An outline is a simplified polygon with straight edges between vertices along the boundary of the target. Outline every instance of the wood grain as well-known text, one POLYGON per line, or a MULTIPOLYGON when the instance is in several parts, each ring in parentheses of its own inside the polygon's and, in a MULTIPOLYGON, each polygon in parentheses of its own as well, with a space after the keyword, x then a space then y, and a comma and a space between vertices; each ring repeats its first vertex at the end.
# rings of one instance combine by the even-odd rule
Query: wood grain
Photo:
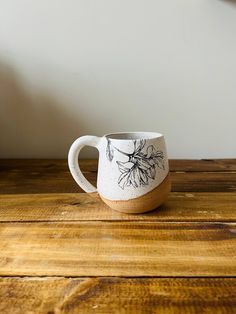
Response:
MULTIPOLYGON (((139 314, 164 313, 236 313, 236 278, 226 278, 236 276, 236 159, 206 160, 170 160, 170 166, 173 191, 165 205, 155 211, 141 215, 127 215, 110 210, 101 200, 92 198, 81 190, 74 182, 69 172, 66 160, 0 160, 0 277, 0 314, 35 313, 39 314, 90 313, 135 313, 139 314), (51 277, 3 277, 5 276, 55 276, 51 277), (110 278, 96 276, 112 276, 110 278), (130 278, 113 277, 121 276, 130 278), (76 278, 64 278, 71 276, 76 278)), ((96 181, 97 161, 91 160, 81 160, 81 169, 94 185, 96 181)))
POLYGON ((236 192, 236 173, 230 173, 224 172, 226 173, 214 172, 171 172, 172 191, 179 192, 236 192))
MULTIPOLYGON (((31 193, 69 193, 84 192, 74 181, 70 174, 65 160, 28 160, 8 160, 10 161, 1 160, 0 175, 0 193, 5 194, 16 194, 31 193)), ((180 165, 182 161, 174 161, 179 165, 174 167, 180 171, 175 172, 171 171, 172 191, 177 192, 232 192, 236 191, 236 171, 230 171, 220 172, 219 169, 223 163, 212 161, 213 165, 211 169, 217 168, 218 170, 214 172, 201 172, 197 171, 185 172, 181 171, 180 165)), ((85 160, 81 162, 81 167, 83 170, 85 175, 92 184, 96 185, 96 177, 97 161, 85 160)), ((226 163, 225 168, 234 169, 234 165, 236 168, 236 160, 230 160, 229 164, 226 163)), ((187 163, 187 167, 194 168, 194 161, 187 163)), ((197 161, 196 169, 200 169, 198 163, 197 161)), ((183 161, 183 169, 186 162, 187 161, 183 161)), ((212 163, 208 161, 209 165, 212 163)))
MULTIPOLYGON (((0 159, 0 171, 4 171, 2 172, 9 171, 21 171, 26 173, 34 170, 41 173, 42 172, 48 171, 56 173, 61 172, 68 171, 68 164, 67 159, 0 159)), ((82 171, 89 172, 97 172, 97 167, 98 161, 95 159, 83 159, 78 163, 80 163, 80 167, 82 171)))
MULTIPOLYGON (((49 172, 40 173, 33 171, 30 173, 9 173, 0 177, 0 194, 24 194, 27 190, 27 193, 78 193, 83 191, 74 181, 69 172, 60 173, 56 174, 49 172)), ((170 176, 172 184, 172 192, 231 192, 236 191, 236 173, 230 173, 211 172, 207 173, 201 172, 171 172, 170 176)), ((89 172, 84 174, 92 184, 96 185, 96 180, 97 174, 94 172, 89 172)))
POLYGON ((170 170, 176 172, 176 171, 193 172, 235 172, 236 170, 236 159, 170 159, 169 162, 170 166, 170 170))
POLYGON ((99 199, 95 199, 86 193, 36 194, 18 194, 0 195, 0 221, 10 222, 25 221, 95 221, 103 220, 114 221, 158 221, 169 222, 173 221, 186 222, 203 221, 236 222, 236 193, 190 193, 172 192, 169 197, 167 202, 156 210, 142 215, 131 215, 119 213, 110 209, 99 199))
POLYGON ((0 276, 20 275, 35 276, 129 276, 169 276, 235 276, 236 270, 236 225, 219 223, 174 223, 126 222, 83 222, 74 223, 0 223, 0 276))
MULTIPOLYGON (((0 181, 0 194, 6 194, 15 193, 22 194, 26 192, 29 193, 58 193, 62 192, 64 193, 83 192, 83 190, 76 184, 67 168, 62 169, 62 170, 57 172, 52 169, 46 169, 39 171, 33 167, 27 171, 24 171, 24 168, 17 170, 9 170, 1 172, 0 181)), ((84 172, 85 175, 90 182, 96 185, 96 179, 97 175, 96 172, 84 172)))
POLYGON ((140 278, 136 279, 130 278, 2 278, 0 281, 0 310, 1 314, 10 314, 34 313, 41 314, 74 314, 81 313, 85 314, 94 313, 123 313, 152 314, 173 313, 177 314, 210 313, 218 314, 223 313, 236 313, 236 279, 232 278, 200 278, 196 279, 192 278, 184 279, 186 278, 167 279, 163 278, 140 278))
MULTIPOLYGON (((170 171, 201 172, 218 172, 216 171, 225 172, 236 171, 236 159, 169 159, 170 171)), ((0 171, 20 171, 29 172, 35 169, 35 171, 42 172, 48 170, 52 171, 57 172, 63 171, 68 168, 67 161, 66 159, 0 159, 0 171)), ((88 172, 97 172, 97 160, 93 159, 81 159, 80 162, 80 166, 83 171, 88 172)))

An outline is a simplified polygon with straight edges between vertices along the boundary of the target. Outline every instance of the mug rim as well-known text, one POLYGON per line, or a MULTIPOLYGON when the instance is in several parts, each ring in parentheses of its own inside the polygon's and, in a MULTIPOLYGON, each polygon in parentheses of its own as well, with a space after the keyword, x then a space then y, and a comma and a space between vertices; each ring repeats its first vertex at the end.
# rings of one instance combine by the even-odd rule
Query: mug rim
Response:
POLYGON ((162 133, 156 132, 141 131, 137 131, 137 132, 132 131, 130 132, 115 132, 106 134, 102 137, 108 138, 107 139, 119 141, 129 140, 133 141, 134 140, 148 140, 160 138, 164 136, 162 133), (139 135, 135 139, 134 135, 139 135))

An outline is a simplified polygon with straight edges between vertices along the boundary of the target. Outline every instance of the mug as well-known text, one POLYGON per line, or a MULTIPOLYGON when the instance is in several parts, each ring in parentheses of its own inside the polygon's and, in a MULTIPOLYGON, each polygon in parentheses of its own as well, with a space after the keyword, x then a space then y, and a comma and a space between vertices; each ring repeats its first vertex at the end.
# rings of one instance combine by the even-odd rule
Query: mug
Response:
POLYGON ((161 133, 147 132, 132 132, 126 133, 123 132, 119 133, 107 134, 102 137, 92 136, 83 136, 78 138, 72 145, 69 151, 68 162, 70 171, 74 179, 77 183, 85 192, 93 194, 98 193, 101 198, 110 208, 127 213, 143 213, 154 209, 161 205, 167 198, 171 188, 169 176, 169 167, 164 137, 161 133), (78 161, 79 153, 84 146, 91 146, 97 148, 99 153, 97 188, 88 181, 81 172, 78 161))

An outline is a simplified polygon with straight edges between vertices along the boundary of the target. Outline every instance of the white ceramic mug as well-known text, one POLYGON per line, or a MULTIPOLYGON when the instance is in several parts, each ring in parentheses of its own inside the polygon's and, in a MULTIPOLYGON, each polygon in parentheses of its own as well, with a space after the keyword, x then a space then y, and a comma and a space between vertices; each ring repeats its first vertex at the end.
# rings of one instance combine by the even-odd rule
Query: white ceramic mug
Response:
POLYGON ((104 137, 90 136, 83 136, 77 139, 72 145, 69 151, 68 162, 70 171, 74 179, 83 190, 88 193, 98 193, 103 201, 112 208, 119 211, 129 213, 143 213, 154 209, 163 203, 166 199, 170 190, 169 169, 165 143, 163 134, 151 132, 130 132, 128 133, 115 133, 102 136, 104 137), (84 176, 80 170, 78 160, 79 152, 85 146, 97 147, 99 154, 97 188, 90 183, 84 176))

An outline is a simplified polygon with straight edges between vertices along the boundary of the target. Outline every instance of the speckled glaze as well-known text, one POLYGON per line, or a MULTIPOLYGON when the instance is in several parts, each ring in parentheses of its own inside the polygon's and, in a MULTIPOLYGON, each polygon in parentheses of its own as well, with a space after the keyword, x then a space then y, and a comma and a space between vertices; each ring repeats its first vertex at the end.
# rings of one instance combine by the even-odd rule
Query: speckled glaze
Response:
POLYGON ((130 132, 128 133, 117 133, 105 135, 103 137, 89 136, 84 136, 77 139, 71 146, 68 157, 68 162, 71 173, 74 179, 83 190, 89 193, 98 192, 104 198, 109 200, 120 201, 135 199, 153 190, 160 185, 167 176, 169 172, 169 167, 164 138, 162 134, 150 132, 130 132), (98 175, 97 184, 97 188, 92 185, 83 175, 80 170, 78 162, 79 151, 86 145, 96 147, 99 151, 98 175))

